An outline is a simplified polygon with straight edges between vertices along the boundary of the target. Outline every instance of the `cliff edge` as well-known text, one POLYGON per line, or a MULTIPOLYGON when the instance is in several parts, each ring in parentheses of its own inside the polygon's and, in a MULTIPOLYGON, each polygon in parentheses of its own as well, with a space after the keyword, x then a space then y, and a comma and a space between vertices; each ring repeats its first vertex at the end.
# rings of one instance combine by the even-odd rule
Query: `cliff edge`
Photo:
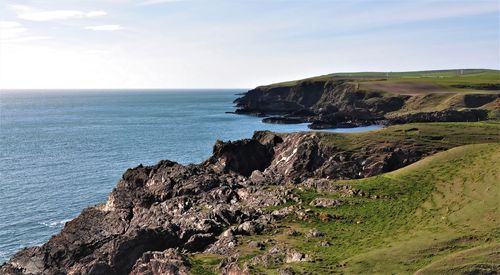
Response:
POLYGON ((335 74, 257 87, 234 101, 237 107, 236 113, 258 115, 264 117, 263 121, 269 123, 292 123, 309 122, 312 129, 347 127, 353 127, 374 124, 398 124, 414 122, 446 122, 479 121, 498 117, 500 112, 500 71, 490 70, 448 70, 399 73, 353 73, 335 74))

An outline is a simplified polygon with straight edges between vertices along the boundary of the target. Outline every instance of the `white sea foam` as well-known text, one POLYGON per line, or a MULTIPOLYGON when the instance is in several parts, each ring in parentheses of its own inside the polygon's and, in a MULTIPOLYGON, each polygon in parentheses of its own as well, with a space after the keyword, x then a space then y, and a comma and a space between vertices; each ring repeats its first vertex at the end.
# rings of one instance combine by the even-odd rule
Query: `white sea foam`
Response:
POLYGON ((39 224, 52 228, 62 228, 65 224, 65 223, 70 221, 73 219, 62 219, 64 220, 56 221, 40 222, 39 224))

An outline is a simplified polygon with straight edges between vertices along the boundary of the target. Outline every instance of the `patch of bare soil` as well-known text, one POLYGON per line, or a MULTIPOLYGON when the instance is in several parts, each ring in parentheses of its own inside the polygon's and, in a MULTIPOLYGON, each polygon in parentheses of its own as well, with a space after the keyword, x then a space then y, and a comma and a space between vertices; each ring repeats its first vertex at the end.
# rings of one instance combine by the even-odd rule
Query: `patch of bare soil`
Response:
POLYGON ((361 83, 360 89, 365 90, 374 90, 385 91, 398 94, 409 95, 418 95, 432 93, 455 93, 454 91, 444 86, 432 83, 419 82, 405 81, 394 82, 390 81, 384 81, 382 82, 375 82, 361 83))

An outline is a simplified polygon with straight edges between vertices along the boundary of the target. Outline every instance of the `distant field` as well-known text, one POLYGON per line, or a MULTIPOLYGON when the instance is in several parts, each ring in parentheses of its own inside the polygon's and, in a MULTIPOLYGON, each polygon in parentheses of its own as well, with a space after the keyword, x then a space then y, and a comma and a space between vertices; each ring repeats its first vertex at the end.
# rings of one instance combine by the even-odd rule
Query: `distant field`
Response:
POLYGON ((483 90, 468 88, 461 88, 453 87, 454 85, 481 84, 500 84, 500 71, 490 70, 456 70, 452 71, 421 72, 409 73, 390 73, 382 80, 360 82, 360 90, 380 90, 394 93, 416 95, 414 94, 431 93, 477 92, 498 92, 500 89, 492 90, 483 90))
POLYGON ((292 86, 297 84, 302 81, 323 81, 339 79, 347 79, 359 84, 359 90, 370 90, 383 91, 392 93, 414 95, 429 93, 483 92, 494 93, 500 92, 498 88, 493 90, 489 90, 469 88, 462 88, 452 87, 455 85, 500 84, 500 70, 472 69, 459 69, 457 70, 416 71, 414 72, 368 72, 346 73, 339 73, 331 74, 292 81, 278 83, 269 85, 269 87, 286 86, 292 86))

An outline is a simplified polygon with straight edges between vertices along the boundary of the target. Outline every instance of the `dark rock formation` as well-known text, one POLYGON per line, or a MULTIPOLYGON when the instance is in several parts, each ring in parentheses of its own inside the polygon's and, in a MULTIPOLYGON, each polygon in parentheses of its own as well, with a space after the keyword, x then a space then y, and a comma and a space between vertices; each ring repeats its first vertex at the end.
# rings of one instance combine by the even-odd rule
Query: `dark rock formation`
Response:
POLYGON ((264 118, 263 122, 274 123, 285 123, 314 121, 312 128, 316 129, 342 127, 347 124, 355 127, 360 124, 364 125, 382 119, 385 113, 397 110, 402 107, 407 96, 394 95, 390 97, 383 93, 358 91, 355 85, 344 80, 330 80, 326 81, 301 81, 297 84, 292 86, 263 86, 250 91, 243 96, 235 100, 238 109, 235 113, 258 114, 280 114, 284 116, 264 118))
MULTIPOLYGON (((190 264, 184 256, 188 253, 205 251, 231 257, 239 236, 256 234, 274 229, 273 221, 294 213, 300 218, 307 218, 308 214, 291 206, 267 214, 263 209, 293 201, 301 201, 291 191, 292 185, 298 184, 348 195, 358 195, 359 191, 346 186, 332 186, 317 178, 345 179, 369 176, 398 168, 416 161, 433 151, 417 151, 408 145, 393 147, 367 148, 353 152, 343 151, 324 143, 320 133, 302 133, 279 135, 268 132, 256 132, 253 138, 234 142, 216 142, 213 157, 203 163, 196 165, 181 165, 171 161, 161 161, 153 166, 141 166, 127 170, 104 204, 87 208, 76 218, 65 225, 64 229, 42 246, 22 249, 0 268, 0 274, 183 274, 189 271, 190 264)), ((310 260, 306 254, 284 248, 277 248, 260 260, 266 262, 284 259, 289 262, 310 260)), ((238 267, 229 262, 221 267, 221 271, 237 272, 238 267)), ((317 206, 329 207, 338 203, 331 201, 317 202, 317 206)))
POLYGON ((448 110, 432 112, 422 112, 403 115, 396 117, 387 119, 389 124, 399 124, 417 122, 467 122, 482 121, 488 119, 488 113, 486 110, 476 109, 472 109, 470 110, 465 110, 461 111, 455 110, 448 110))
POLYGON ((496 90, 500 90, 500 84, 496 83, 483 83, 479 84, 462 84, 450 85, 453 87, 466 89, 485 90, 489 90, 493 91, 496 90))
POLYGON ((263 171, 269 164, 272 158, 272 151, 267 147, 256 140, 252 139, 246 139, 233 142, 230 141, 225 143, 219 140, 214 146, 213 152, 213 156, 208 160, 207 164, 215 165, 216 169, 222 172, 227 172, 232 171, 240 174, 244 176, 248 176, 255 170, 263 171))
MULTIPOLYGON (((469 94, 463 95, 463 100, 458 108, 451 106, 444 111, 411 113, 403 112, 390 115, 390 113, 402 110, 405 105, 414 96, 395 94, 385 92, 360 90, 358 83, 346 79, 332 78, 321 80, 302 80, 292 85, 286 84, 280 85, 262 86, 249 91, 241 97, 234 101, 237 108, 236 113, 251 114, 268 117, 264 118, 262 122, 271 123, 281 123, 285 124, 294 123, 311 122, 309 129, 346 128, 363 126, 380 123, 395 123, 442 121, 471 121, 484 120, 488 118, 486 110, 458 110, 462 108, 478 108, 499 99, 499 94, 469 94)), ((492 84, 485 84, 477 88, 490 89, 499 88, 492 84)), ((471 88, 466 85, 461 85, 465 88, 471 88)))
POLYGON ((168 249, 162 252, 152 251, 145 253, 137 260, 130 273, 132 275, 141 275, 145 274, 150 275, 187 275, 190 265, 188 261, 185 256, 181 254, 178 250, 172 249, 168 249))
POLYGON ((264 123, 281 124, 296 124, 304 122, 303 120, 299 118, 285 117, 277 116, 279 117, 269 117, 265 118, 262 120, 264 123))

